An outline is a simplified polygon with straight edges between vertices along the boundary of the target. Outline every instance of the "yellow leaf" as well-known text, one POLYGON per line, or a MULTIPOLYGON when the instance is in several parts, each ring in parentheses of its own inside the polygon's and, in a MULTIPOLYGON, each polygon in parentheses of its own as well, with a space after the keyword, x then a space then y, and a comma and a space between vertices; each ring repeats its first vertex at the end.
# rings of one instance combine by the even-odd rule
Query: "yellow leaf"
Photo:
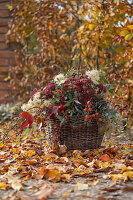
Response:
POLYGON ((75 171, 80 172, 81 170, 79 168, 75 168, 75 171))
POLYGON ((32 156, 36 154, 36 152, 32 150, 28 150, 30 151, 26 151, 24 152, 25 156, 29 156, 28 157, 32 156))
POLYGON ((133 38, 133 34, 129 34, 125 36, 125 40, 131 40, 133 38))
POLYGON ((122 167, 121 169, 121 173, 124 173, 122 172, 127 171, 127 167, 122 167))
POLYGON ((47 170, 44 176, 46 179, 51 180, 54 182, 56 182, 60 180, 60 174, 58 170, 47 169, 47 170))
POLYGON ((7 7, 9 11, 12 11, 13 9, 14 8, 10 5, 7 6, 7 7))
POLYGON ((9 76, 5 78, 4 81, 8 81, 12 78, 9 76))
POLYGON ((18 158, 19 157, 18 154, 14 154, 13 156, 14 158, 18 158))
POLYGON ((0 183, 0 189, 5 190, 6 188, 6 184, 4 183, 0 183))
POLYGON ((126 27, 130 29, 133 30, 133 25, 129 25, 129 26, 126 27))
POLYGON ((127 177, 133 178, 133 171, 126 171, 128 172, 124 172, 123 175, 127 177))
POLYGON ((94 24, 89 24, 88 26, 91 31, 95 26, 94 24))
POLYGON ((128 30, 124 30, 119 33, 120 36, 124 36, 128 34, 129 33, 128 30))
POLYGON ((98 184, 99 180, 95 180, 92 182, 88 184, 90 185, 94 185, 98 184))
POLYGON ((110 175, 112 176, 112 180, 115 181, 117 181, 119 179, 124 180, 124 178, 123 174, 112 174, 114 175, 110 175))
POLYGON ((84 184, 84 183, 77 182, 77 189, 80 190, 87 190, 88 188, 88 184, 84 184))
POLYGON ((84 51, 86 49, 85 45, 81 45, 82 50, 84 51))
POLYGON ((98 150, 94 150, 93 152, 93 156, 95 156, 99 154, 99 151, 98 150))
POLYGON ((68 174, 63 174, 61 177, 61 179, 65 180, 65 181, 70 179, 72 175, 68 174))
POLYGON ((63 194, 62 195, 63 198, 67 198, 68 197, 68 193, 66 192, 63 194))
POLYGON ((91 172, 90 170, 85 170, 80 174, 83 175, 87 174, 91 172))
POLYGON ((25 12, 20 12, 19 11, 18 16, 22 16, 24 13, 25 12))

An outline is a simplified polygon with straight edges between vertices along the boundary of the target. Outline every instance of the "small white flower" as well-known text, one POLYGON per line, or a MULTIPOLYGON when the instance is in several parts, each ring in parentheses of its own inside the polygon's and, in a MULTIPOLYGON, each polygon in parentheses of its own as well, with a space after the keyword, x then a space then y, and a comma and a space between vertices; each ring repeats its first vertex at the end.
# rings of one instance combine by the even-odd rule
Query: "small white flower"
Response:
POLYGON ((92 70, 90 71, 86 71, 86 74, 88 77, 89 78, 92 80, 94 84, 98 84, 98 83, 100 79, 99 75, 99 71, 97 70, 92 70))
POLYGON ((59 85, 65 82, 66 78, 65 78, 64 74, 61 73, 59 74, 56 76, 55 75, 54 82, 59 85))

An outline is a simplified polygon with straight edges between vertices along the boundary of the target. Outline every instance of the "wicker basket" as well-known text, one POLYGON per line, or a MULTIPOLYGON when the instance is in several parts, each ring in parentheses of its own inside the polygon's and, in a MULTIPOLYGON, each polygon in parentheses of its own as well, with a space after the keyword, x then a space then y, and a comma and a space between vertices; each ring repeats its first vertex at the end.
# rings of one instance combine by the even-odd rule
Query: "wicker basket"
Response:
POLYGON ((98 130, 98 126, 96 120, 91 120, 89 124, 86 124, 81 118, 69 119, 68 122, 61 126, 60 125, 60 121, 55 118, 50 118, 47 123, 46 131, 46 135, 48 139, 49 144, 52 145, 55 141, 62 145, 63 144, 65 144, 66 145, 68 150, 73 150, 75 149, 80 150, 95 149, 100 147, 104 135, 103 133, 99 134, 98 130))

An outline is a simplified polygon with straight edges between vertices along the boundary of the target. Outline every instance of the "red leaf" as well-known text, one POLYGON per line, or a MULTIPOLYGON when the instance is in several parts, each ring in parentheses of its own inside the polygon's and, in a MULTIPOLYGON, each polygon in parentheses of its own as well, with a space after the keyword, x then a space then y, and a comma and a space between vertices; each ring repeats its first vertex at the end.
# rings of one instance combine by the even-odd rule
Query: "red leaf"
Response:
POLYGON ((28 112, 24 111, 24 112, 20 114, 19 118, 24 118, 25 119, 23 123, 21 125, 20 129, 21 129, 28 126, 28 127, 32 127, 31 126, 33 122, 33 118, 32 115, 28 112))
POLYGON ((110 160, 110 157, 106 154, 102 155, 99 159, 101 161, 105 162, 110 160))

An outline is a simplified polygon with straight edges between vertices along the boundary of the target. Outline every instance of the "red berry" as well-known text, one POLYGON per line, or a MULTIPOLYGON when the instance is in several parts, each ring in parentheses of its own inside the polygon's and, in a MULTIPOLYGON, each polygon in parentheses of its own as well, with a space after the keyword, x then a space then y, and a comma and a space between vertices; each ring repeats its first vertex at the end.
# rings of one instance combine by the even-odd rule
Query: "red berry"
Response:
POLYGON ((102 118, 99 118, 98 121, 101 122, 102 120, 102 118))
POLYGON ((85 112, 89 110, 87 109, 86 107, 84 110, 85 112))
POLYGON ((92 114, 93 119, 95 116, 95 114, 92 114))
POLYGON ((87 104, 91 104, 90 100, 89 102, 88 100, 87 104))
POLYGON ((95 115, 99 115, 99 113, 95 113, 95 115))
POLYGON ((66 118, 68 119, 69 118, 66 114, 65 117, 66 118))
POLYGON ((89 111, 92 111, 92 108, 89 108, 89 111))
POLYGON ((61 90, 56 90, 56 92, 60 94, 61 92, 61 90))
POLYGON ((89 119, 89 115, 86 115, 85 118, 87 122, 89 119))

